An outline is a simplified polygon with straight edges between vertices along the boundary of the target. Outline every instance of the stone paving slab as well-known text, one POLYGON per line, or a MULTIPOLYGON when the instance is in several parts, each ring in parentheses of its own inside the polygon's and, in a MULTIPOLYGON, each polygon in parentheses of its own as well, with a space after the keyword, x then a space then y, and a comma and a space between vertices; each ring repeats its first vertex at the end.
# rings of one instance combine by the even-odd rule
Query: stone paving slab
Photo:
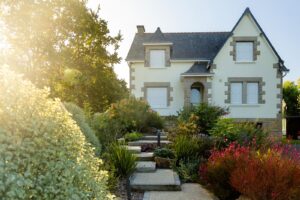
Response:
MULTIPOLYGON (((153 135, 147 135, 149 136, 145 136, 141 139, 146 140, 153 140, 157 141, 157 136, 153 135)), ((167 136, 161 136, 161 140, 167 140, 167 136)))
MULTIPOLYGON (((145 144, 157 144, 157 140, 137 140, 139 141, 128 142, 128 145, 131 146, 141 146, 145 144)), ((171 143, 170 141, 166 140, 162 140, 161 143, 161 145, 165 145, 171 143)))
POLYGON ((141 147, 139 146, 124 146, 127 150, 133 153, 141 153, 141 147))
POLYGON ((152 161, 154 160, 153 153, 154 152, 141 152, 143 153, 135 154, 137 156, 137 160, 140 161, 152 161))
POLYGON ((130 182, 131 188, 134 190, 147 191, 177 191, 181 190, 180 184, 181 185, 178 175, 177 174, 177 173, 170 169, 158 169, 154 172, 150 173, 143 173, 137 172, 133 174, 130 178, 130 182))
POLYGON ((182 191, 172 191, 174 192, 168 191, 161 191, 163 192, 157 191, 152 191, 146 192, 145 191, 143 200, 217 200, 218 198, 216 197, 211 193, 203 187, 201 185, 192 183, 181 184, 182 191))
POLYGON ((151 161, 139 161, 138 163, 137 161, 136 171, 139 172, 155 172, 156 168, 156 163, 151 161))

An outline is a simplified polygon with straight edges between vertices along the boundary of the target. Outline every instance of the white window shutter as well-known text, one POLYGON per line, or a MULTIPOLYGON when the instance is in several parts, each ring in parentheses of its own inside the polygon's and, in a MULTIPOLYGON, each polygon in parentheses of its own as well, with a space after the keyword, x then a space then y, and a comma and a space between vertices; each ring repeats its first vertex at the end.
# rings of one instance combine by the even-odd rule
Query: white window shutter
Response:
POLYGON ((247 104, 258 104, 258 83, 247 83, 247 104))
POLYGON ((150 50, 150 67, 155 68, 161 68, 165 67, 165 51, 163 50, 150 50))
POLYGON ((242 83, 231 83, 231 92, 230 96, 231 100, 231 104, 242 104, 242 83))
POLYGON ((236 61, 241 61, 241 62, 245 61, 246 62, 253 61, 253 42, 236 42, 236 61))
POLYGON ((152 109, 159 108, 166 108, 167 106, 167 88, 147 88, 147 100, 152 109))

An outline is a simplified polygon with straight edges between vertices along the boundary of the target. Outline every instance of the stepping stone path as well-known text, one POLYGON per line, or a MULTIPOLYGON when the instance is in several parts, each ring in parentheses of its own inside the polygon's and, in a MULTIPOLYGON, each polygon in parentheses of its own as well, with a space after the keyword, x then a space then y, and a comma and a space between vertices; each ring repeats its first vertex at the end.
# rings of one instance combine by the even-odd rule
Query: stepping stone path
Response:
MULTIPOLYGON (((130 178, 130 182, 132 190, 141 191, 177 191, 181 190, 181 184, 177 173, 170 169, 156 169, 156 163, 152 161, 154 161, 153 152, 141 152, 141 146, 145 144, 157 144, 157 136, 153 135, 147 135, 140 140, 132 142, 128 142, 128 146, 125 147, 132 152, 137 156, 138 160, 136 170, 134 174, 130 178)), ((167 140, 167 136, 162 134, 161 139, 161 146, 172 143, 167 140)))
MULTIPOLYGON (((154 161, 153 152, 141 152, 141 146, 145 144, 157 144, 157 136, 153 135, 144 136, 141 140, 132 142, 128 142, 128 146, 125 146, 128 150, 136 155, 138 160, 136 170, 130 178, 131 189, 135 191, 139 191, 144 192, 144 200, 175 200, 179 199, 200 200, 214 200, 210 193, 199 184, 181 184, 178 174, 171 169, 157 169, 154 161)), ((171 143, 164 134, 161 137, 161 146, 171 143)))

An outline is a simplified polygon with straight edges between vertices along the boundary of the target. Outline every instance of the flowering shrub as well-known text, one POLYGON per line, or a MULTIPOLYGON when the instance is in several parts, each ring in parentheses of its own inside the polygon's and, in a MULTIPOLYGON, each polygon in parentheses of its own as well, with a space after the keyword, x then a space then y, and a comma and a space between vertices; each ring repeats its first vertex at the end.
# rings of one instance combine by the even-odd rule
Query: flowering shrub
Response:
POLYGON ((299 198, 300 192, 300 153, 284 145, 276 145, 265 151, 257 151, 253 148, 237 145, 235 143, 231 143, 228 148, 220 151, 218 150, 213 151, 211 156, 208 161, 207 164, 201 165, 199 171, 201 180, 207 183, 209 186, 220 199, 235 199, 238 195, 240 193, 250 198, 250 199, 263 200, 267 199, 274 200, 295 199, 299 198))
POLYGON ((264 199, 272 200, 299 199, 300 195, 300 158, 299 153, 289 148, 277 147, 276 148, 270 149, 266 152, 262 153, 259 152, 245 163, 237 163, 234 170, 232 171, 230 181, 231 185, 238 191, 243 194, 252 199, 261 200, 266 200, 264 199))
POLYGON ((198 121, 199 117, 193 114, 191 114, 191 115, 186 122, 184 121, 179 121, 179 123, 176 129, 176 134, 186 135, 190 135, 191 136, 199 133, 199 129, 197 125, 197 119, 198 121))
POLYGON ((45 89, 38 89, 32 84, 5 68, 0 68, 0 180, 0 193, 1 199, 98 199, 108 199, 108 195, 106 183, 107 175, 106 171, 99 170, 103 162, 94 156, 94 152, 92 148, 86 141, 85 136, 58 99, 54 100, 48 98, 49 92, 45 89))
POLYGON ((215 150, 213 151, 211 156, 206 164, 201 165, 199 171, 200 177, 204 182, 208 184, 209 188, 221 199, 236 199, 240 193, 230 185, 230 179, 231 173, 235 168, 236 164, 239 162, 244 163, 250 156, 251 152, 249 147, 240 146, 233 143, 228 146, 229 147, 221 151, 215 150))

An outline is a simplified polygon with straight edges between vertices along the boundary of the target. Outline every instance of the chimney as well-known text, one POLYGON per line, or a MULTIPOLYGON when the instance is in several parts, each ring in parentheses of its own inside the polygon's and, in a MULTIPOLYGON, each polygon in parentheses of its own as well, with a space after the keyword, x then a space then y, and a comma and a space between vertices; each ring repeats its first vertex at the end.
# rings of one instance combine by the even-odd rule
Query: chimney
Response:
POLYGON ((143 25, 137 25, 137 31, 140 35, 141 34, 145 33, 145 29, 143 25))

